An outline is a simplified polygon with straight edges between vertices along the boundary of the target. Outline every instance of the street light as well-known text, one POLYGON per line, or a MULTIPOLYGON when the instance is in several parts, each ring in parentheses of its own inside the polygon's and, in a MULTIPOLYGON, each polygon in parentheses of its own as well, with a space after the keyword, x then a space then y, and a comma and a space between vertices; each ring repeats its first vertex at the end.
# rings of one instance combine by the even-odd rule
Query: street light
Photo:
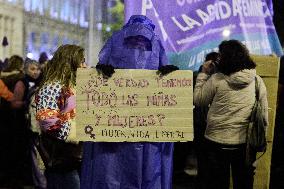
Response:
POLYGON ((27 52, 27 56, 29 59, 33 59, 34 57, 33 53, 29 52, 28 54, 27 52))
POLYGON ((222 34, 224 38, 228 38, 230 36, 231 32, 229 29, 224 29, 222 33, 222 34))

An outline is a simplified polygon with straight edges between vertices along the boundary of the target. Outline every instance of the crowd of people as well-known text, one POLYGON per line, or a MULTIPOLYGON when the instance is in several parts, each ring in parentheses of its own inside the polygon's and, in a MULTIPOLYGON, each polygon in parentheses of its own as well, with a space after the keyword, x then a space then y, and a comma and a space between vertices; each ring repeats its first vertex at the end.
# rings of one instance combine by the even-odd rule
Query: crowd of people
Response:
POLYGON ((7 65, 2 65, 1 76, 1 98, 0 107, 1 127, 0 129, 2 134, 0 146, 1 154, 0 158, 1 163, 0 176, 1 186, 11 185, 16 187, 21 186, 33 184, 31 153, 31 145, 33 133, 30 127, 30 123, 27 117, 29 114, 29 106, 30 98, 37 88, 41 78, 42 69, 40 63, 34 60, 28 59, 24 59, 17 55, 12 55, 7 61, 7 65))
MULTIPOLYGON (((135 142, 129 143, 81 142, 76 140, 74 133, 76 125, 76 94, 75 90, 76 80, 76 72, 78 68, 85 67, 84 49, 76 45, 62 45, 57 50, 50 61, 43 52, 38 62, 15 55, 9 58, 1 73, 0 88, 1 101, 0 106, 1 125, 0 150, 0 187, 20 188, 26 185, 31 185, 39 189, 118 189, 172 189, 173 157, 174 143, 135 142)), ((236 40, 230 40, 221 42, 218 52, 208 54, 205 62, 197 74, 194 92, 195 142, 199 147, 197 151, 198 165, 198 188, 211 189, 228 189, 230 180, 230 168, 231 166, 234 189, 252 189, 255 169, 253 164, 247 165, 245 161, 246 153, 246 134, 250 116, 255 100, 255 80, 259 82, 260 101, 264 108, 262 113, 268 126, 268 110, 266 89, 263 81, 256 73, 256 65, 250 57, 248 49, 240 42, 236 40)), ((155 25, 146 16, 134 15, 129 20, 125 26, 108 40, 99 54, 99 62, 95 68, 105 77, 110 78, 116 69, 143 69, 158 70, 157 74, 164 75, 179 69, 176 65, 169 65, 165 51, 158 36, 154 33, 155 25)))

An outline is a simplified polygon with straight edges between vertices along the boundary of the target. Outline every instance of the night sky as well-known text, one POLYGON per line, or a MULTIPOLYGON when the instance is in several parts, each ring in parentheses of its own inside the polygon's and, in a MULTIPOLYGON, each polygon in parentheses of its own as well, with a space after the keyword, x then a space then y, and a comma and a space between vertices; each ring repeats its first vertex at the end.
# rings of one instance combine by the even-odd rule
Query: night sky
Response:
POLYGON ((280 40, 283 48, 284 44, 284 0, 273 0, 274 14, 274 23, 280 40))

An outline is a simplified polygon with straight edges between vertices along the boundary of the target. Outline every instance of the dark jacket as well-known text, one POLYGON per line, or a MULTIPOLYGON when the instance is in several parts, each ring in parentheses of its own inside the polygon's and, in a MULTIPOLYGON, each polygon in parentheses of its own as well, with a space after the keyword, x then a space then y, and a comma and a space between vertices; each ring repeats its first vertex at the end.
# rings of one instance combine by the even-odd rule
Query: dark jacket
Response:
POLYGON ((39 151, 44 162, 46 169, 50 171, 59 172, 65 172, 73 170, 79 170, 81 166, 82 154, 82 144, 69 143, 62 140, 57 139, 51 136, 44 133, 40 136, 39 143, 40 147, 39 151))

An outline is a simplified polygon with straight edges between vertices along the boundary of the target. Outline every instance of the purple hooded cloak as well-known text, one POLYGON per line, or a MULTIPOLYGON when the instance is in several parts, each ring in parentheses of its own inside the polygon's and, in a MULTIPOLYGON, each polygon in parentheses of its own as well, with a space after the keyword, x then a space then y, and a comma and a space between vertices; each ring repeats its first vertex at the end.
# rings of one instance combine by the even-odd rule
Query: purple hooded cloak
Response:
MULTIPOLYGON (((116 143, 96 142, 86 142, 84 146, 83 163, 82 167, 81 186, 82 189, 172 189, 172 163, 173 143, 161 143, 139 142, 132 143, 126 142, 116 143)), ((99 55, 99 64, 109 64, 116 68, 123 69, 144 69, 157 70, 159 66, 167 65, 167 58, 164 49, 158 36, 154 32, 155 27, 150 20, 146 16, 138 15, 134 15, 129 20, 127 24, 119 31, 111 36, 104 46, 99 55)))

